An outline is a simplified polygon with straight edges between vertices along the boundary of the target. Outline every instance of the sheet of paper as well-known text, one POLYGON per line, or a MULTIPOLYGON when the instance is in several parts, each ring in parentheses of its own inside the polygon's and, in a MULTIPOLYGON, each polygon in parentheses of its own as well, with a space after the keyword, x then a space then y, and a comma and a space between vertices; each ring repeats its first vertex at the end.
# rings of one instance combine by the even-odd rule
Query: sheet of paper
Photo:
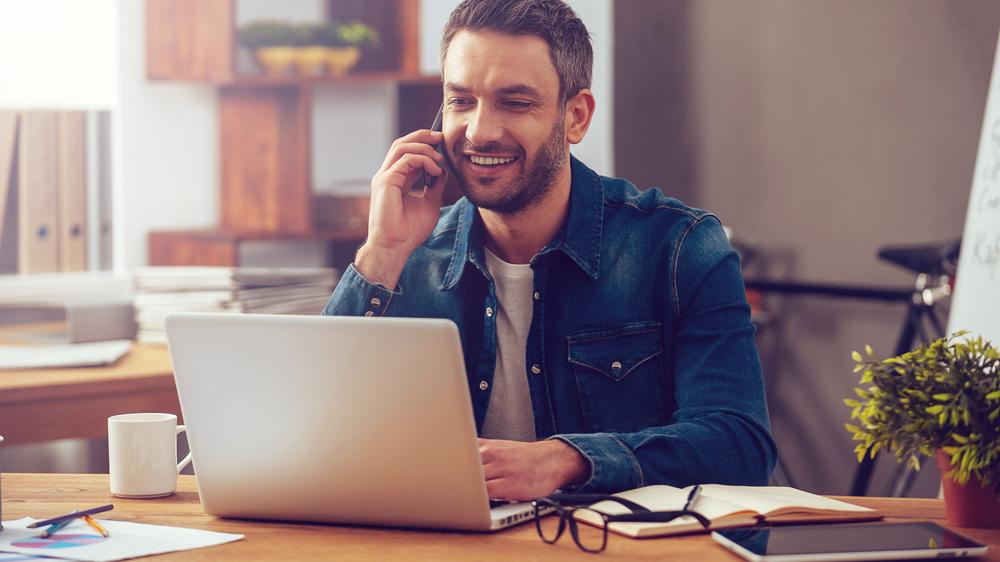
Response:
POLYGON ((129 340, 114 340, 101 342, 59 345, 18 346, 10 345, 0 346, 0 369, 27 369, 90 366, 112 364, 129 351, 133 342, 129 340))
POLYGON ((83 521, 76 521, 46 539, 38 538, 43 529, 28 529, 27 525, 33 522, 33 518, 24 518, 17 520, 3 522, 4 529, 0 534, 0 552, 47 556, 57 558, 93 562, 108 562, 150 555, 219 545, 242 539, 244 535, 165 526, 105 520, 99 522, 110 532, 110 537, 102 537, 83 521))
POLYGON ((48 560, 49 561, 58 561, 59 559, 43 556, 25 555, 14 553, 0 553, 0 562, 32 562, 48 560))

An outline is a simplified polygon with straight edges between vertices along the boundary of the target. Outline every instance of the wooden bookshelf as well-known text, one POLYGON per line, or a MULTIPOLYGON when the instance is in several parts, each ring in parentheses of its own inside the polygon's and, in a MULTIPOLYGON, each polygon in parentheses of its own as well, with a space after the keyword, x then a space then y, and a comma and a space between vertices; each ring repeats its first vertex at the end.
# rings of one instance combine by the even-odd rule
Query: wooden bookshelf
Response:
POLYGON ((207 265, 240 266, 240 247, 245 243, 259 241, 321 241, 329 243, 331 257, 332 265, 342 267, 351 262, 357 244, 365 238, 367 229, 360 228, 314 230, 308 232, 258 231, 247 231, 243 232, 221 229, 158 231, 150 234, 148 247, 149 265, 207 265))
MULTIPOLYGON (((146 74, 152 80, 191 81, 223 84, 240 81, 271 80, 262 73, 239 73, 237 60, 240 49, 236 31, 237 0, 146 0, 146 74)), ((381 37, 379 48, 367 50, 352 75, 339 78, 329 77, 278 77, 279 81, 298 82, 367 80, 366 75, 382 81, 419 75, 419 0, 329 0, 325 5, 326 18, 341 21, 361 21, 379 30, 381 37)))
POLYGON ((361 21, 378 29, 382 37, 379 50, 366 50, 355 70, 343 77, 286 75, 242 72, 237 63, 241 49, 236 34, 237 0, 146 0, 146 77, 152 80, 191 81, 212 84, 218 87, 220 178, 220 215, 217 229, 150 233, 149 262, 153 265, 236 265, 240 243, 264 237, 274 240, 307 238, 345 245, 361 243, 366 235, 364 229, 346 228, 333 231, 315 227, 311 156, 314 89, 327 84, 393 83, 397 85, 399 134, 429 125, 441 101, 440 77, 419 74, 418 16, 420 0, 330 0, 325 4, 327 18, 342 21, 361 21))

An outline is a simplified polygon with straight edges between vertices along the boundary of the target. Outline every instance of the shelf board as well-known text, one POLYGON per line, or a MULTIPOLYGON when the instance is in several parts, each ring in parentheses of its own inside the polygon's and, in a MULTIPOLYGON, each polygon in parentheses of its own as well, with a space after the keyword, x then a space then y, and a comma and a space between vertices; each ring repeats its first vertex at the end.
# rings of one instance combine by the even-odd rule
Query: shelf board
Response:
POLYGON ((404 73, 391 71, 360 72, 337 77, 328 75, 321 75, 309 76, 292 74, 282 75, 252 74, 237 75, 233 79, 217 82, 221 85, 252 86, 292 86, 334 84, 364 84, 379 83, 422 84, 430 85, 439 84, 441 79, 438 75, 404 73))
POLYGON ((232 231, 218 228, 210 229, 186 230, 159 230, 154 233, 161 236, 183 237, 191 240, 196 240, 227 243, 262 240, 312 240, 345 241, 364 240, 367 235, 367 228, 360 228, 326 229, 298 232, 232 231))

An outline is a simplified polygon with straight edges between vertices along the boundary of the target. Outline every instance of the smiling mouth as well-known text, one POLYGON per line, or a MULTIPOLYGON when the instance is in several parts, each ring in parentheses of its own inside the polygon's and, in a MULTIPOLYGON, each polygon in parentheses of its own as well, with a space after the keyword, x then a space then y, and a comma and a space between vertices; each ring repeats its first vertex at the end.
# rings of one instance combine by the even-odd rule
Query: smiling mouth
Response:
POLYGON ((499 166, 511 163, 518 159, 515 157, 495 157, 476 155, 467 155, 466 158, 475 165, 487 167, 492 166, 499 166))

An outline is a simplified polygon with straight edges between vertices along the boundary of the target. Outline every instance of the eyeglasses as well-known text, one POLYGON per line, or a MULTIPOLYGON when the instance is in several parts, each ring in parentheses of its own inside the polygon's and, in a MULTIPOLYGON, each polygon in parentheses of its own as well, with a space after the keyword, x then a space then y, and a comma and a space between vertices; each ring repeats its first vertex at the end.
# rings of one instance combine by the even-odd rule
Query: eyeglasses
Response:
POLYGON ((571 535, 579 548, 588 553, 600 553, 606 549, 609 523, 618 522, 667 522, 683 516, 691 516, 704 528, 710 527, 710 521, 702 515, 689 509, 655 512, 627 499, 603 494, 579 494, 557 493, 548 497, 536 499, 532 502, 536 529, 541 539, 548 544, 554 544, 568 527, 571 535), (628 509, 631 513, 609 514, 587 507, 599 501, 612 501, 628 509), (578 519, 584 522, 590 524, 578 524, 578 519), (548 512, 553 512, 554 516, 548 517, 548 512))

